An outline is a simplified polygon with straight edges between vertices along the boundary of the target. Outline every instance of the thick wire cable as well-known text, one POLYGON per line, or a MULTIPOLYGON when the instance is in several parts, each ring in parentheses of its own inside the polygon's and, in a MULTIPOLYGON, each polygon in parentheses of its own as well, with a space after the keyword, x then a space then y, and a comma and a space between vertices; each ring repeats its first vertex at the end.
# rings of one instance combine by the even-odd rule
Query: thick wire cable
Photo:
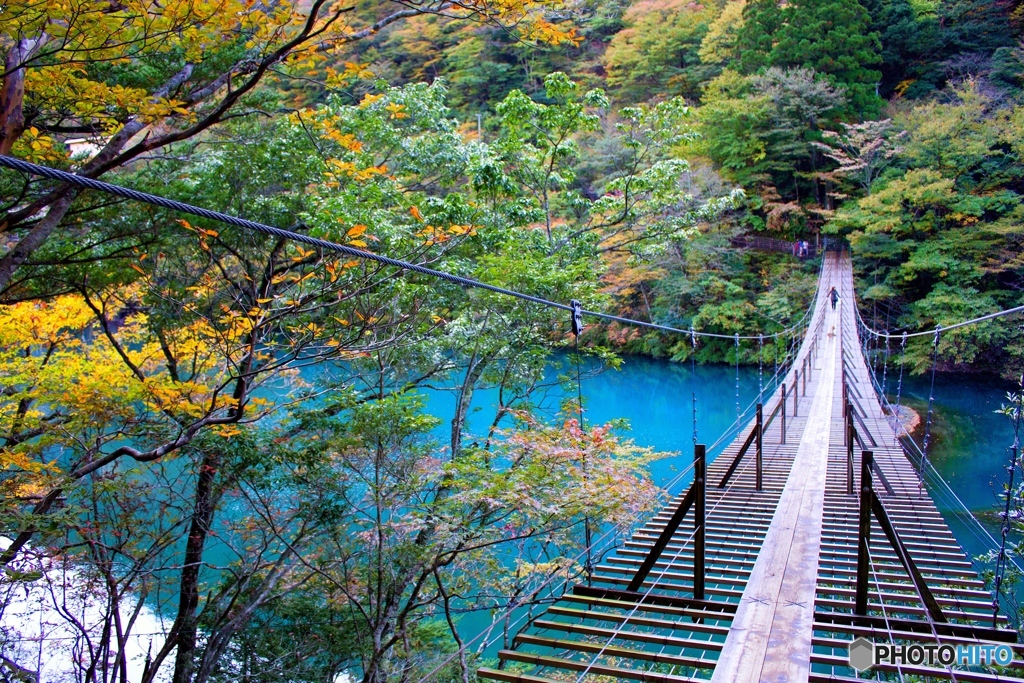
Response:
MULTIPOLYGON (((43 177, 79 187, 105 193, 187 214, 312 246, 327 252, 333 252, 441 279, 451 283, 493 292, 565 311, 573 311, 570 305, 557 302, 438 270, 410 262, 257 222, 206 209, 182 202, 17 159, 0 154, 0 166, 24 173, 43 177)), ((603 320, 679 334, 691 334, 688 330, 583 309, 582 315, 603 320)), ((731 339, 734 335, 695 331, 696 336, 731 339)), ((797 327, 793 326, 780 331, 762 336, 779 337, 791 332, 797 327)), ((740 336, 743 339, 757 339, 758 335, 740 336)))
MULTIPOLYGON (((1024 305, 1022 305, 990 314, 946 326, 942 326, 942 331, 946 332, 1013 314, 1024 313, 1024 305)), ((866 330, 869 334, 885 338, 898 338, 905 335, 910 338, 921 337, 926 337, 934 334, 934 329, 924 331, 903 333, 890 333, 878 331, 863 323, 866 330)))
MULTIPOLYGON (((493 292, 561 310, 573 311, 571 306, 420 265, 257 222, 229 215, 147 193, 0 155, 0 165, 21 172, 44 177, 71 185, 102 192, 219 222, 248 230, 315 247, 324 251, 337 253, 437 278, 451 283, 493 292)), ((690 335, 694 343, 697 336, 728 339, 730 335, 688 330, 591 311, 581 310, 582 315, 662 331, 690 335)), ((802 328, 803 322, 814 309, 813 305, 796 324, 775 333, 742 336, 737 333, 731 335, 735 343, 737 370, 737 429, 745 411, 740 411, 739 394, 739 362, 740 340, 757 339, 762 347, 765 336, 776 340, 802 328)), ((495 619, 489 628, 460 648, 461 652, 481 637, 490 632, 503 616, 495 619)), ((588 542, 584 552, 577 556, 589 555, 596 542, 588 542)), ((647 592, 654 589, 667 570, 663 570, 647 592)), ((696 401, 694 388, 694 416, 696 424, 696 401)), ((689 540, 687 540, 676 554, 682 552, 689 540)), ((763 393, 763 367, 760 382, 763 393)), ((421 679, 425 681, 438 669, 421 679)), ((506 611, 506 615, 516 608, 512 606, 506 611)), ((723 433, 713 448, 725 437, 723 433)), ((678 475, 677 480, 691 467, 678 475)), ((796 337, 790 337, 791 345, 796 337)))

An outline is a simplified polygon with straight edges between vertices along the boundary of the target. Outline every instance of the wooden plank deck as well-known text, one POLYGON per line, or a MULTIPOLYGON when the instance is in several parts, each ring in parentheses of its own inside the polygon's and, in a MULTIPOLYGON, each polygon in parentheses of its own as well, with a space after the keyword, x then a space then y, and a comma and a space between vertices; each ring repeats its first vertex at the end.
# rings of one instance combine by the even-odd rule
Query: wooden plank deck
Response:
MULTIPOLYGON (((757 683, 761 681, 787 681, 806 680, 809 670, 814 618, 814 604, 821 539, 833 400, 837 389, 837 366, 841 363, 840 336, 829 333, 820 343, 822 351, 815 364, 816 387, 791 471, 744 592, 712 678, 716 682, 757 683)), ((835 311, 825 308, 824 329, 835 328, 840 310, 835 311)), ((824 280, 826 293, 834 283, 824 280)))
MULTIPOLYGON (((725 487, 717 488, 754 424, 748 422, 724 452, 708 466, 705 601, 693 601, 693 512, 689 512, 635 595, 624 591, 683 497, 682 493, 597 566, 589 586, 576 586, 499 652, 498 668, 482 667, 478 673, 484 680, 604 682, 613 679, 671 683, 698 679, 733 682, 856 680, 856 672, 846 665, 848 644, 859 635, 881 641, 970 643, 987 641, 983 627, 991 626, 991 596, 950 531, 892 433, 870 379, 857 334, 852 273, 848 255, 829 252, 824 259, 817 301, 806 338, 784 381, 788 387, 786 443, 782 443, 782 421, 776 418, 763 433, 763 489, 756 490, 753 448, 725 487), (867 618, 853 616, 858 534, 859 495, 847 493, 847 451, 843 410, 843 383, 860 416, 857 426, 893 492, 876 487, 893 523, 952 626, 931 624, 908 576, 875 519, 871 528, 871 587, 867 618), (834 283, 843 300, 834 314, 826 294, 834 283), (794 373, 806 365, 812 370, 796 381, 794 373)), ((885 669, 891 677, 915 676, 917 680, 1024 680, 1024 667, 1015 666, 994 678, 990 672, 905 667, 885 669)), ((778 390, 764 402, 766 417, 782 398, 778 390)), ((1024 662, 1024 645, 1012 646, 1024 662)))

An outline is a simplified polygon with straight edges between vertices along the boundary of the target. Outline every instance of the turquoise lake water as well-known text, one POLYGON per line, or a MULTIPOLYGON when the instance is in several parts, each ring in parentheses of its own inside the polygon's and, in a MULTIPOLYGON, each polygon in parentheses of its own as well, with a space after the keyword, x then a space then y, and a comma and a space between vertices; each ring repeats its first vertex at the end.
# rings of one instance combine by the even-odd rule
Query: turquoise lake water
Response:
MULTIPOLYGON (((693 461, 693 387, 697 392, 698 442, 709 446, 736 422, 737 370, 735 366, 718 365, 698 366, 692 370, 690 365, 639 357, 626 357, 622 369, 601 369, 593 363, 584 366, 582 381, 585 424, 603 424, 613 420, 625 420, 630 428, 620 433, 642 446, 678 453, 676 457, 658 461, 653 464, 651 473, 655 484, 663 485, 693 461)), ((469 428, 472 437, 484 434, 494 418, 497 398, 495 391, 475 392, 469 428)), ((739 404, 743 410, 757 397, 761 384, 767 389, 773 369, 766 367, 762 379, 757 367, 740 366, 739 371, 739 404)), ((435 433, 443 444, 448 437, 455 402, 454 395, 441 391, 427 392, 428 410, 444 420, 435 433)), ((554 417, 566 393, 562 387, 553 386, 539 406, 542 412, 554 417)), ((550 378, 555 384, 557 374, 553 371, 550 378)))
MULTIPOLYGON (((654 482, 662 486, 692 462, 693 442, 692 391, 697 388, 698 442, 709 445, 735 424, 737 375, 736 366, 714 365, 697 367, 642 357, 625 357, 621 370, 608 369, 587 375, 582 382, 586 421, 597 424, 624 417, 632 428, 624 433, 639 445, 679 454, 653 464, 651 473, 654 482)), ((1006 478, 1007 448, 1012 441, 1012 425, 1005 416, 995 414, 1012 386, 992 377, 939 375, 936 380, 930 460, 958 497, 998 538, 998 525, 994 516, 997 494, 1006 478)), ((973 525, 952 512, 948 497, 933 496, 956 537, 969 555, 975 557, 991 548, 991 542, 973 525)), ((925 415, 929 390, 929 378, 905 377, 901 402, 925 415)), ((495 394, 484 391, 474 397, 475 420, 470 423, 471 431, 484 432, 494 415, 495 394)), ((759 368, 739 368, 739 403, 744 408, 758 396, 759 368)), ((430 411, 449 420, 455 403, 452 395, 434 391, 428 397, 430 411)), ((461 622, 465 633, 471 637, 490 623, 490 616, 481 613, 466 615, 461 622)), ((555 388, 546 406, 554 414, 565 390, 555 388)), ((438 428, 438 440, 447 438, 448 421, 438 428)), ((766 368, 762 377, 767 392, 771 370, 766 368)), ((484 654, 493 657, 497 645, 484 654)), ((709 452, 709 458, 717 455, 721 448, 709 452)), ((895 393, 895 379, 890 387, 895 393)))
MULTIPOLYGON (((582 384, 586 421, 597 424, 624 417, 631 429, 623 433, 640 445, 663 451, 677 451, 679 456, 656 463, 651 474, 657 485, 669 481, 677 470, 692 462, 693 435, 692 394, 695 386, 697 396, 698 442, 710 445, 736 422, 737 378, 736 366, 718 365, 697 366, 692 373, 690 365, 642 357, 625 357, 621 370, 585 368, 582 384)), ((1009 447, 1012 442, 1012 425, 1006 417, 995 413, 1013 386, 995 377, 939 373, 936 380, 930 460, 967 507, 978 512, 990 512, 997 501, 996 494, 1005 479, 1009 447)), ((739 404, 745 409, 757 396, 762 382, 767 394, 772 368, 766 367, 760 382, 758 367, 739 367, 739 404)), ((902 402, 925 416, 929 389, 929 377, 904 377, 902 402)), ((494 415, 495 393, 482 390, 475 395, 470 430, 483 434, 494 415)), ((454 406, 454 396, 443 391, 428 394, 428 409, 446 421, 437 430, 438 439, 446 439, 454 406)), ((541 407, 553 415, 565 391, 555 387, 541 407)), ((895 402, 896 380, 889 378, 890 399, 895 402)))
MULTIPOLYGON (((735 423, 737 375, 736 366, 718 365, 697 366, 694 373, 689 365, 642 357, 625 357, 621 369, 587 369, 582 384, 586 421, 597 424, 624 417, 631 427, 625 434, 639 445, 679 454, 653 464, 651 474, 656 484, 664 485, 692 462, 693 428, 691 394, 696 386, 699 442, 710 445, 735 423)), ((1006 479, 1007 449, 1012 442, 1012 425, 1006 417, 995 413, 1013 386, 997 378, 973 375, 939 374, 935 384, 930 460, 964 505, 975 513, 995 537, 999 527, 994 515, 998 501, 997 495, 1006 479)), ((948 495, 932 495, 960 543, 972 557, 991 548, 991 541, 951 511, 958 506, 948 495)), ((772 369, 766 367, 760 380, 758 367, 739 367, 739 404, 744 408, 756 398, 762 381, 767 392, 772 369)), ((901 402, 925 416, 930 383, 928 377, 906 377, 901 402)), ((470 430, 483 434, 494 415, 495 394, 483 390, 475 395, 470 430)), ((454 401, 451 393, 431 392, 428 397, 430 411, 446 420, 437 430, 439 441, 447 438, 454 401)), ((554 387, 545 406, 554 415, 565 390, 554 387)), ((889 378, 890 399, 895 402, 896 380, 889 378)), ((709 459, 718 454, 718 449, 709 452, 709 459)))

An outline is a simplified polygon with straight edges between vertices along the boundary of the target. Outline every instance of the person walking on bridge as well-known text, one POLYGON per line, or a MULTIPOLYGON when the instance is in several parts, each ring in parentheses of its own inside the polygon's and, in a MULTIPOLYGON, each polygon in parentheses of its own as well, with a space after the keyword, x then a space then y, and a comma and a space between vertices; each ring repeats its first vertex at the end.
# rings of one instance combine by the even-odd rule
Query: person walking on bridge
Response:
POLYGON ((831 302, 832 309, 835 310, 837 302, 840 298, 838 292, 834 286, 830 289, 829 295, 831 302))

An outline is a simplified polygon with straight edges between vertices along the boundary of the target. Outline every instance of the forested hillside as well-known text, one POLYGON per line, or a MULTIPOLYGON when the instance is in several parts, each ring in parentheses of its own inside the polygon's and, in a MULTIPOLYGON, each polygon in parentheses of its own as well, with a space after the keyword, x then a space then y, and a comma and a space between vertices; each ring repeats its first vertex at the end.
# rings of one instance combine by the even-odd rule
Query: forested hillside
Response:
MULTIPOLYGON (((591 195, 609 191, 606 183, 624 169, 621 144, 611 132, 622 108, 682 96, 688 106, 688 136, 672 150, 688 162, 687 191, 697 197, 719 196, 740 188, 746 197, 735 209, 706 223, 702 233, 649 252, 632 249, 628 260, 610 259, 602 282, 620 312, 686 328, 690 323, 724 332, 773 327, 758 311, 782 321, 799 309, 808 287, 807 274, 795 270, 792 261, 729 249, 728 237, 739 232, 816 242, 822 234, 849 235, 855 246, 867 300, 878 329, 924 329, 1022 303, 1018 194, 1022 169, 1019 148, 1024 55, 1019 43, 1022 9, 1016 2, 906 0, 775 2, 696 2, 655 0, 629 3, 594 3, 573 7, 574 39, 558 47, 527 47, 499 28, 466 26, 431 15, 387 31, 359 46, 356 55, 392 83, 443 78, 455 95, 450 101, 471 134, 480 120, 485 140, 497 124, 495 104, 514 88, 540 98, 544 74, 563 70, 585 87, 603 88, 611 106, 601 113, 604 134, 583 137, 574 188, 591 195)), ((993 326, 941 349, 946 366, 1019 374, 1020 342, 993 326)), ((685 344, 612 330, 607 339, 625 350, 678 357, 685 344)))
MULTIPOLYGON (((0 153, 558 301, 684 329, 768 336, 801 319, 815 287, 815 261, 739 246, 743 235, 819 244, 825 236, 846 237, 853 247, 864 316, 880 330, 922 330, 1024 303, 1024 5, 1008 0, 716 0, 401 2, 14 1, 0 7, 4 68, 0 90, 0 153)), ((49 624, 70 681, 375 681, 471 680, 476 652, 461 649, 474 618, 536 601, 553 578, 583 575, 591 530, 629 524, 657 501, 645 466, 662 455, 634 446, 617 426, 581 423, 569 315, 560 311, 158 208, 6 170, 0 171, 0 518, 6 611, 32 585, 56 597, 49 624)), ((613 368, 624 354, 770 363, 784 353, 783 343, 743 347, 587 321, 580 352, 613 368)), ((937 350, 941 368, 1019 374, 1024 367, 1024 335, 1014 327, 990 322, 945 337, 937 350)), ((21 621, 0 626, 3 677, 27 681, 37 674, 21 621)), ((924 372, 932 350, 927 340, 908 345, 909 369, 924 372)))

